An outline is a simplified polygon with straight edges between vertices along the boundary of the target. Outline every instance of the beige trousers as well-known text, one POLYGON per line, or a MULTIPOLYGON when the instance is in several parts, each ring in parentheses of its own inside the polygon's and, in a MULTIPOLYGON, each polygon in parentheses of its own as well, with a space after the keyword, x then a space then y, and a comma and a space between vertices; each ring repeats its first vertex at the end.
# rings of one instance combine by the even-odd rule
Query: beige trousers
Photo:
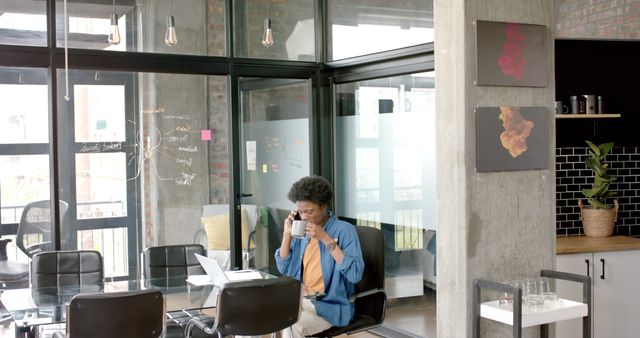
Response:
POLYGON ((303 299, 302 308, 298 322, 291 327, 282 331, 282 338, 303 338, 306 336, 321 332, 333 326, 323 318, 317 315, 315 307, 309 299, 303 299))

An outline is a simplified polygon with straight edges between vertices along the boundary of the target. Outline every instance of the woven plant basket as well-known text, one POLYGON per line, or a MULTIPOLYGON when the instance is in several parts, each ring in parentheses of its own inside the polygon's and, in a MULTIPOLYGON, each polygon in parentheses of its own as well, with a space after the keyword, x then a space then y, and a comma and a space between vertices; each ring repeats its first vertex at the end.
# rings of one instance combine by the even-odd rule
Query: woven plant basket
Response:
POLYGON ((581 210, 581 214, 580 218, 582 221, 585 235, 589 237, 609 237, 613 232, 615 222, 617 219, 617 215, 619 207, 618 201, 614 199, 614 207, 607 209, 594 209, 584 206, 581 199, 577 202, 581 210))

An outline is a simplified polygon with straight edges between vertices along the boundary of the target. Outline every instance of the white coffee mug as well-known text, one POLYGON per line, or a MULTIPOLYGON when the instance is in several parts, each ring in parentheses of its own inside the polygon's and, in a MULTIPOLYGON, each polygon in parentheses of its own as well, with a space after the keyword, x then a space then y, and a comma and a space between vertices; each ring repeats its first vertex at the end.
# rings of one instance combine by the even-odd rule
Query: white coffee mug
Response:
POLYGON ((291 233, 293 237, 295 237, 300 238, 305 237, 305 228, 307 224, 307 221, 303 220, 293 220, 292 225, 291 233))

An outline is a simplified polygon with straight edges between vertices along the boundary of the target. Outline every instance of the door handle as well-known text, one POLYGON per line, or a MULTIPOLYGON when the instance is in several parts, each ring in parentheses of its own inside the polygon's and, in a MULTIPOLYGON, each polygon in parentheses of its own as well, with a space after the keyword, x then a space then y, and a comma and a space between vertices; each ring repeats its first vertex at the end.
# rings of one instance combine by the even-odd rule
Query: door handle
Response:
POLYGON ((605 259, 603 258, 600 259, 602 266, 602 272, 600 276, 600 279, 605 279, 605 259))
POLYGON ((587 277, 590 277, 590 261, 589 259, 585 259, 585 261, 587 268, 587 277))
POLYGON ((237 193, 236 196, 238 198, 250 197, 254 195, 250 193, 237 193))

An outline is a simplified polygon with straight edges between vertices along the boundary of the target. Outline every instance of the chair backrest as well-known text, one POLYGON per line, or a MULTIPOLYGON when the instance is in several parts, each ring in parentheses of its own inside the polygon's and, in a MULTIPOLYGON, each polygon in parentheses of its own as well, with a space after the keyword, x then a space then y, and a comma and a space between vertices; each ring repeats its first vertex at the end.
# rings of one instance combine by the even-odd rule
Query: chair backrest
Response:
MULTIPOLYGON (((384 241, 382 231, 372 227, 360 226, 356 226, 356 228, 361 246, 365 267, 361 281, 356 286, 356 293, 372 290, 384 290, 385 268, 384 241)), ((370 317, 378 324, 384 320, 384 315, 386 307, 386 296, 384 292, 372 294, 368 296, 356 299, 355 304, 355 315, 370 317)))
POLYGON ((287 277, 229 283, 220 290, 217 301, 217 313, 213 328, 223 336, 232 335, 263 335, 278 331, 290 326, 297 322, 300 312, 302 293, 301 284, 298 280, 287 277))
POLYGON ((162 293, 157 290, 141 290, 124 292, 92 294, 83 294, 73 297, 67 309, 67 333, 69 338, 115 338, 152 338, 161 337, 164 329, 164 301, 162 293))
POLYGON ((97 285, 103 283, 103 260, 101 255, 98 251, 86 250, 80 250, 78 251, 55 251, 41 252, 36 254, 32 257, 31 268, 31 283, 33 288, 74 286, 97 285))
POLYGON ((358 236, 361 247, 365 267, 362 278, 356 286, 356 292, 361 292, 367 290, 379 288, 384 289, 385 269, 384 240, 381 230, 372 227, 362 226, 356 226, 358 236))
MULTIPOLYGON (((39 252, 53 250, 53 246, 51 234, 51 213, 49 200, 42 200, 29 203, 24 207, 17 230, 16 237, 16 246, 28 256, 30 257, 39 252)), ((68 208, 68 203, 60 200, 60 219, 64 222, 68 208)))
POLYGON ((186 244, 184 245, 174 245, 149 247, 143 251, 144 271, 144 278, 151 279, 160 278, 165 285, 158 285, 153 280, 153 284, 157 286, 167 286, 182 285, 187 282, 182 278, 169 279, 168 277, 186 277, 192 275, 205 273, 198 261, 193 254, 197 253, 206 256, 206 252, 203 246, 199 244, 186 244))
MULTIPOLYGON (((227 250, 229 246, 229 204, 211 204, 209 205, 203 205, 203 209, 201 221, 203 226, 194 238, 194 243, 206 245, 208 250, 227 250), (213 240, 208 236, 215 236, 213 240), (212 247, 210 243, 217 244, 212 247), (218 248, 223 245, 226 248, 218 248)), ((260 220, 259 211, 257 205, 243 204, 241 210, 241 221, 243 236, 243 248, 254 248, 255 244, 251 240, 251 236, 260 220)))

